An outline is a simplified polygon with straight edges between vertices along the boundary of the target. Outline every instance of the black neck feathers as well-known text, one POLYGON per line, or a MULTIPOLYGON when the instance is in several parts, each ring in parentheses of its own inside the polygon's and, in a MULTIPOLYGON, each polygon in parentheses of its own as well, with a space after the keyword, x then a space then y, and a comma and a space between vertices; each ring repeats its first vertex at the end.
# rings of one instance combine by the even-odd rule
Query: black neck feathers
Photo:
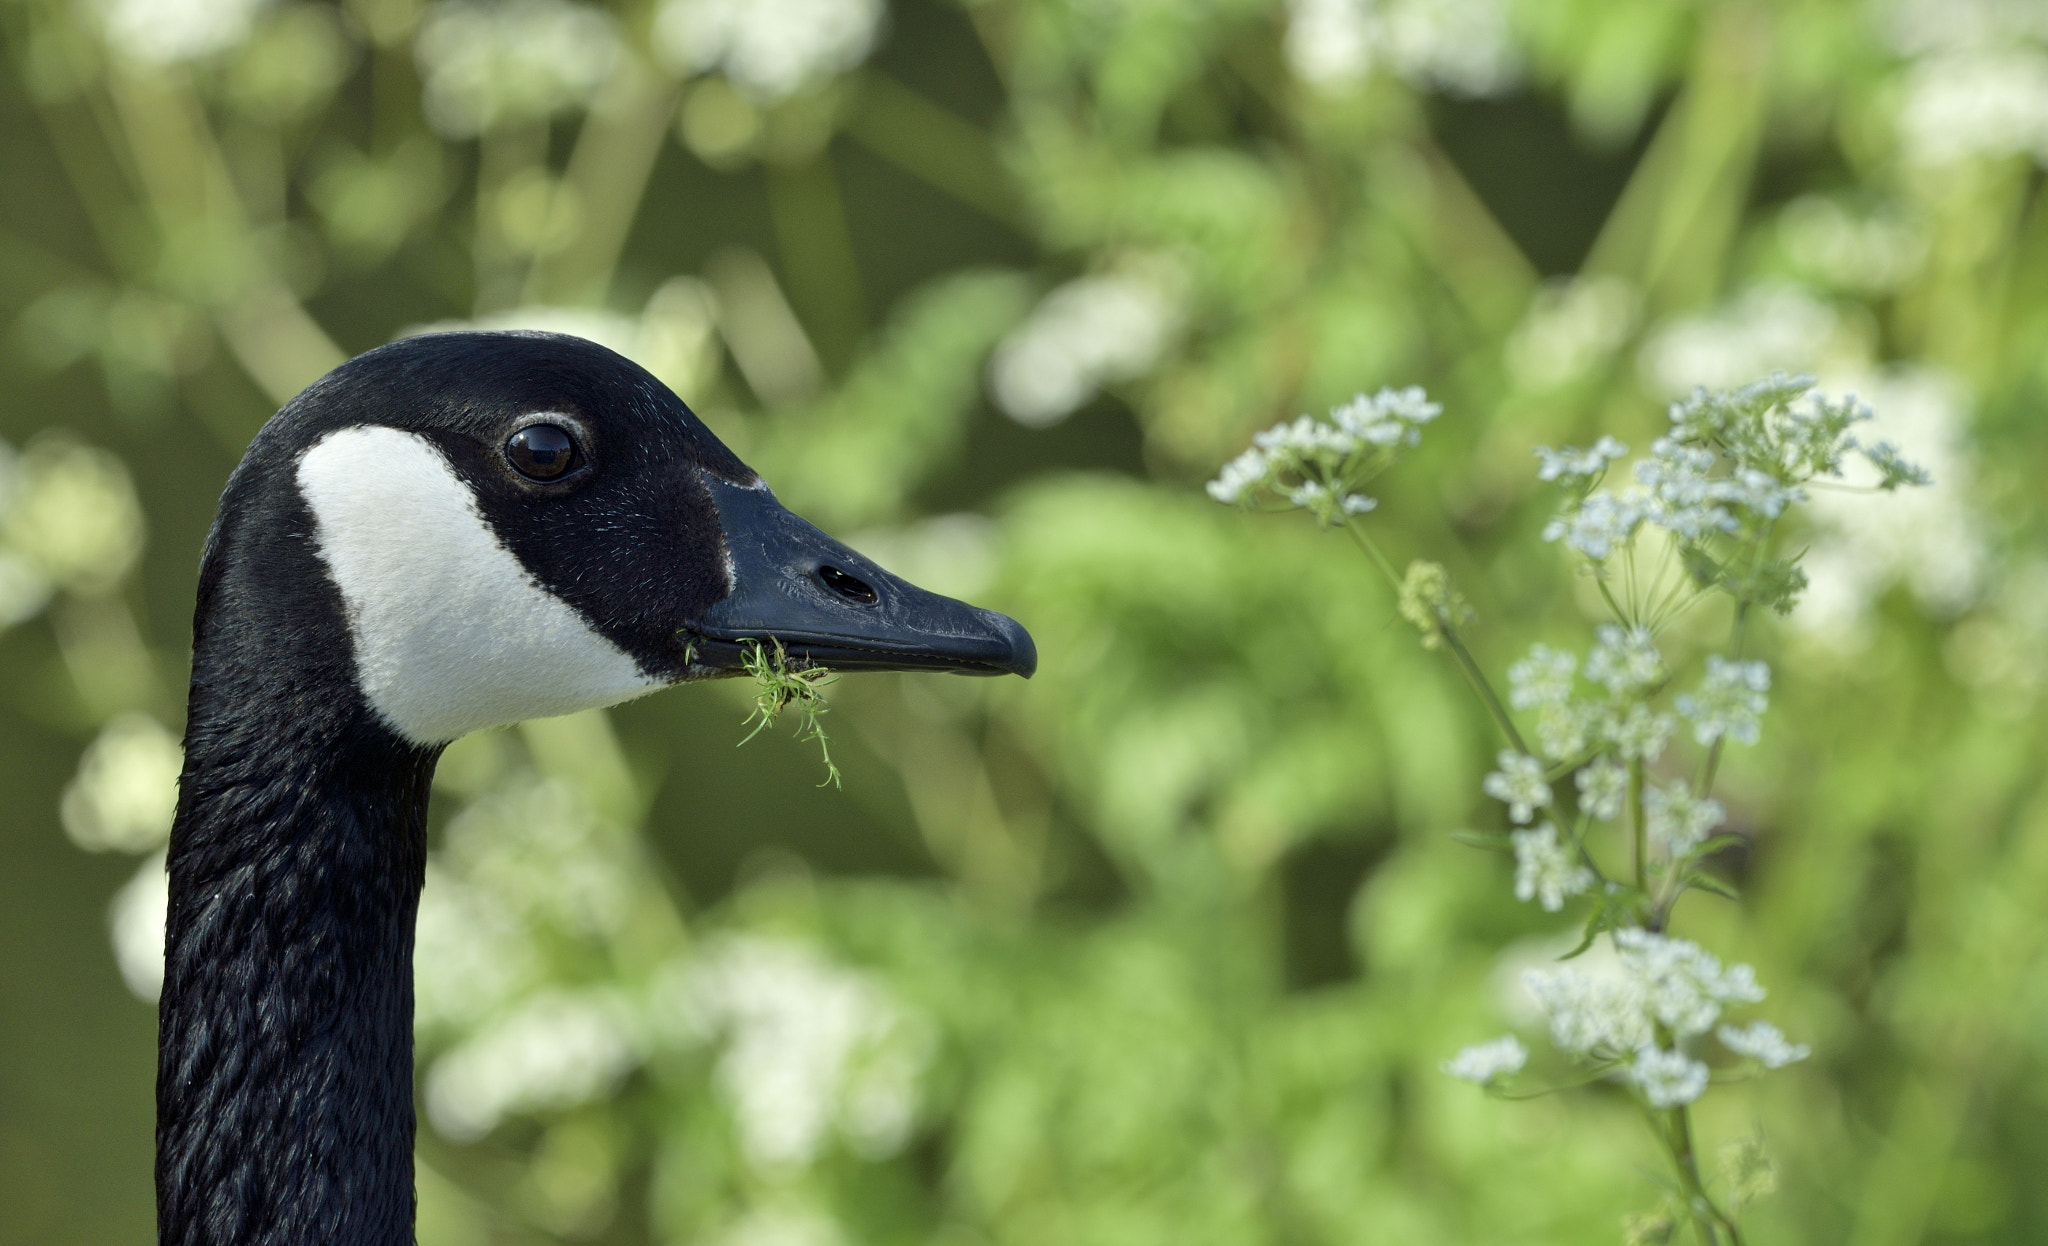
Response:
POLYGON ((339 596, 319 565, 305 508, 291 488, 258 490, 248 463, 231 483, 202 568, 184 772, 171 847, 165 983, 160 1008, 157 1177, 160 1246, 410 1246, 413 1240, 412 944, 425 858, 425 813, 437 750, 409 744, 380 723, 358 693, 339 596))

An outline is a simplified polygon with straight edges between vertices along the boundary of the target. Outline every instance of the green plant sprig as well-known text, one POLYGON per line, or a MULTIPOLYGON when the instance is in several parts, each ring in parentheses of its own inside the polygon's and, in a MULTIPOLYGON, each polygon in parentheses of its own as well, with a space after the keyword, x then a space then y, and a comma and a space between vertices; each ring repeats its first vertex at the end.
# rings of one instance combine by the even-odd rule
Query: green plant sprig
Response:
POLYGON ((755 708, 742 725, 752 724, 752 730, 738 743, 743 746, 769 727, 786 711, 793 707, 798 719, 796 738, 800 741, 818 741, 828 778, 818 786, 841 786, 841 774, 829 755, 829 741, 820 724, 821 717, 830 710, 822 689, 837 678, 827 667, 812 665, 792 666, 782 641, 771 638, 767 645, 755 639, 743 639, 743 668, 756 683, 755 708))

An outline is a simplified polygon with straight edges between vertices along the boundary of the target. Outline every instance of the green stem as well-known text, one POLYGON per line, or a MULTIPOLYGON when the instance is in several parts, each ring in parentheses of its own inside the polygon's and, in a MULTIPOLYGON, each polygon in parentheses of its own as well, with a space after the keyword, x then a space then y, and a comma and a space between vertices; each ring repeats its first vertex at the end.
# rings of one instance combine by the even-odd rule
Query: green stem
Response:
POLYGON ((1730 1246, 1742 1246, 1742 1237, 1734 1220, 1717 1206, 1707 1192, 1699 1173, 1691 1131, 1688 1106, 1681 1105, 1666 1113, 1670 1125, 1668 1142, 1691 1219, 1705 1246, 1719 1246, 1720 1234, 1725 1233, 1730 1246))
POLYGON ((1442 635, 1463 673, 1512 747, 1522 755, 1533 756, 1507 711, 1452 625, 1445 621, 1442 626, 1442 635))
POLYGON ((1630 761, 1627 796, 1632 836, 1632 855, 1635 887, 1640 891, 1648 893, 1647 831, 1645 797, 1645 767, 1641 759, 1630 761))
MULTIPOLYGON (((1438 618, 1439 632, 1459 669, 1507 741, 1516 752, 1526 756, 1533 755, 1503 704, 1461 638, 1452 622, 1439 611, 1438 618)), ((1402 581, 1390 562, 1355 520, 1347 519, 1343 527, 1380 571, 1398 600, 1402 589, 1402 581)))

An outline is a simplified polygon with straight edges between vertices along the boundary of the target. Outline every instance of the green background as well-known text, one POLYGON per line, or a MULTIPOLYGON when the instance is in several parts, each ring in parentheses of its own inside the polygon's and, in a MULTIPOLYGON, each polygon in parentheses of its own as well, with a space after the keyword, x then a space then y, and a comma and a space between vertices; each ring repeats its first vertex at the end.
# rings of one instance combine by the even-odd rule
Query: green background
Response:
POLYGON ((1480 612, 1473 645, 1496 672, 1536 640, 1582 645, 1591 610, 1545 523, 1530 447, 1613 435, 1645 448, 1676 389, 1798 369, 1864 392, 1937 489, 1825 510, 1810 532, 1819 600, 1762 638, 1777 675, 1764 740, 1725 771, 1741 903, 1688 900, 1676 930, 1759 970, 1773 1018, 1815 1057, 1702 1105, 1704 1147, 1758 1131, 1781 1165, 1780 1190, 1753 1210, 1751 1241, 2037 1241, 2046 1230, 2048 804, 2039 760, 2048 596, 2040 508, 2048 329, 2048 23, 2030 3, 1366 0, 893 0, 875 45, 777 95, 733 61, 678 62, 646 4, 519 52, 515 28, 547 4, 427 10, 409 0, 255 6, 247 29, 186 57, 109 35, 122 4, 0 3, 0 435, 16 448, 90 444, 124 463, 147 531, 140 559, 69 565, 21 519, 0 520, 0 544, 56 586, 0 639, 0 1243, 147 1242, 154 1014, 125 987, 108 944, 108 905, 139 861, 75 847, 57 814, 83 750, 124 711, 179 728, 195 563, 220 485, 263 418, 332 363, 421 325, 546 314, 629 345, 800 511, 918 581, 1015 614, 1041 645, 1033 682, 849 676, 826 722, 846 786, 819 791, 817 756, 779 733, 736 751, 746 689, 704 686, 457 746, 436 789, 437 885, 496 907, 434 948, 470 948, 481 1001, 422 1018, 422 1077, 511 1025, 570 999, 618 1050, 583 1092, 544 1077, 470 1128, 422 1129, 422 1242, 1573 1242, 1608 1240, 1661 1196, 1656 1151, 1614 1088, 1503 1105, 1437 1072, 1442 1059, 1515 1023, 1498 983, 1570 926, 1511 900, 1506 865, 1449 838, 1501 820, 1479 793, 1488 725, 1340 536, 1214 505, 1199 486, 1260 427, 1387 385, 1425 384, 1446 412, 1382 491, 1375 531, 1394 555, 1446 562, 1480 612), (762 1150, 733 1058, 746 1008, 704 985, 718 966, 842 1008, 853 1029, 803 1093, 824 1114, 794 1150, 762 1150), (423 81, 472 51, 483 121, 423 109, 423 81), (1079 379, 1038 407, 1004 388, 1004 351, 1079 379), (572 52, 611 49, 581 78, 572 52))

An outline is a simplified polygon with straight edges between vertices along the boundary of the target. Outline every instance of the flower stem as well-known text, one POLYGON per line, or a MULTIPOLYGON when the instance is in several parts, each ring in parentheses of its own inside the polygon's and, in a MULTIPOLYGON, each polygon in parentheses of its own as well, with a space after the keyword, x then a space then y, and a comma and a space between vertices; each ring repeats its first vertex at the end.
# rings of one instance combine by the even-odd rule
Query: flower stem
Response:
POLYGON ((1734 1220, 1717 1206, 1707 1192, 1699 1173, 1691 1131, 1688 1106, 1679 1105, 1666 1113, 1669 1126, 1667 1139, 1689 1214, 1704 1246, 1718 1246, 1724 1233, 1730 1246, 1742 1246, 1742 1237, 1734 1220))
POLYGON ((1645 766, 1640 758, 1629 763, 1627 796, 1632 836, 1632 857, 1635 887, 1646 894, 1648 888, 1647 831, 1645 800, 1645 766))
MULTIPOLYGON (((1438 612, 1438 630, 1459 669, 1509 744, 1519 753, 1526 756, 1534 756, 1495 691, 1464 643, 1451 619, 1438 612)), ((1402 589, 1402 581, 1385 555, 1356 521, 1347 519, 1343 527, 1379 570, 1398 599, 1402 589)))

